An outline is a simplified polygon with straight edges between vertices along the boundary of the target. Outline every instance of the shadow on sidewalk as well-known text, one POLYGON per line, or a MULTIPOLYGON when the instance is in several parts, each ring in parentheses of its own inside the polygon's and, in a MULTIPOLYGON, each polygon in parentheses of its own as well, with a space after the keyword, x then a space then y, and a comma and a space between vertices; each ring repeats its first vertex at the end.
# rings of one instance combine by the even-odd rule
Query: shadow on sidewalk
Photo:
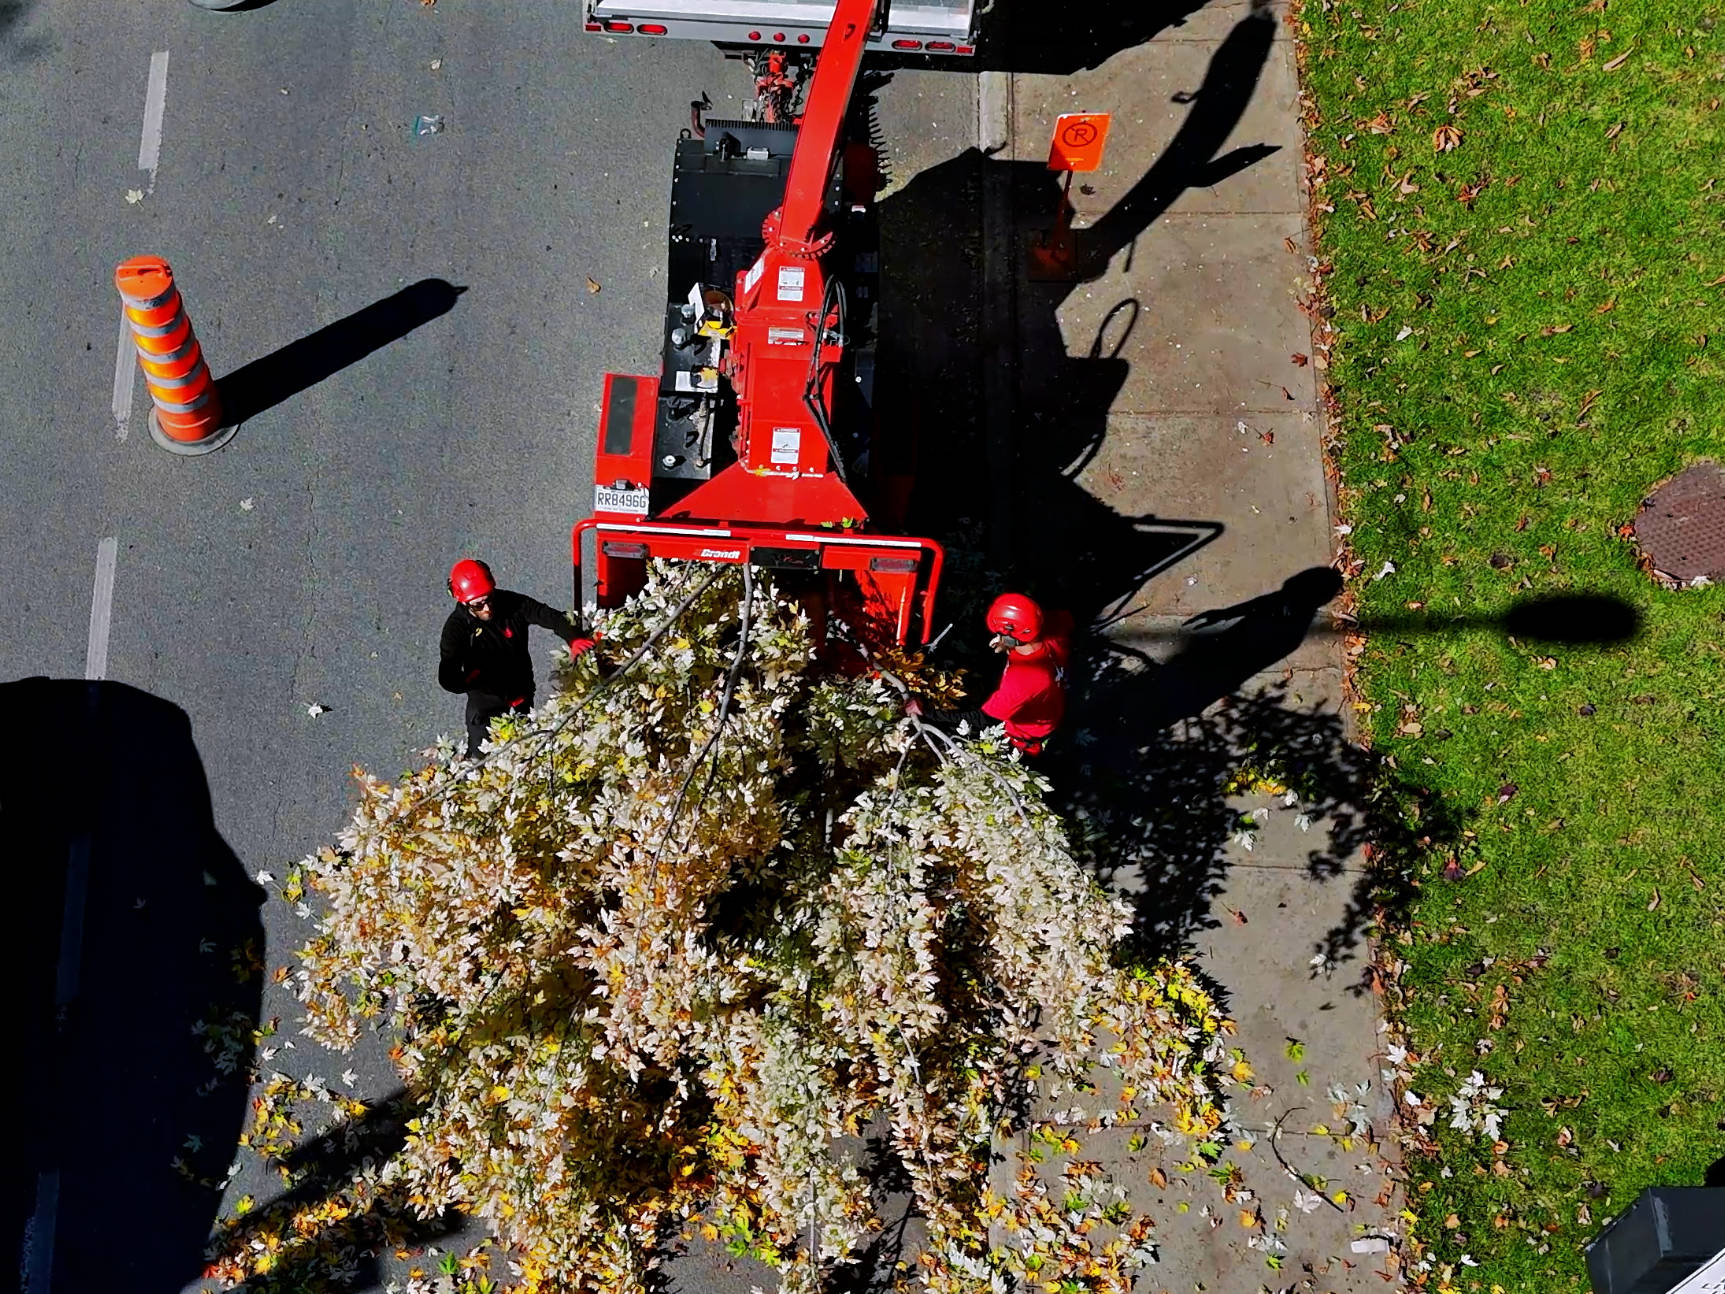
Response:
POLYGON ((1433 614, 1357 622, 1320 615, 1342 586, 1336 571, 1321 566, 1296 573, 1274 592, 1190 619, 1180 630, 1116 640, 1093 639, 1088 657, 1078 662, 1075 701, 1064 740, 1052 746, 1047 770, 1055 784, 1054 802, 1077 828, 1084 856, 1102 880, 1136 897, 1140 946, 1150 956, 1172 952, 1218 922, 1210 909, 1226 878, 1229 849, 1252 830, 1235 804, 1240 795, 1279 786, 1299 797, 1289 806, 1313 831, 1302 863, 1313 880, 1337 879, 1370 844, 1367 869, 1358 873, 1344 916, 1311 951, 1336 964, 1350 959, 1380 914, 1398 917, 1411 897, 1414 869, 1438 853, 1462 851, 1472 814, 1416 785, 1389 760, 1351 740, 1336 697, 1304 702, 1293 674, 1253 687, 1309 637, 1362 631, 1387 636, 1495 631, 1529 642, 1609 649, 1635 637, 1641 625, 1636 609, 1612 597, 1592 595, 1527 598, 1498 613, 1433 614), (1160 638, 1160 660, 1145 648, 1160 638))
MULTIPOLYGON (((943 617, 957 626, 948 646, 958 662, 987 666, 977 625, 985 598, 1007 581, 1072 612, 1080 626, 1103 626, 1118 616, 1147 583, 1223 533, 1220 521, 1122 513, 1077 482, 1106 440, 1109 412, 1130 373, 1123 349, 1136 328, 1155 327, 1155 305, 1129 297, 1115 304, 1083 352, 1070 355, 1058 314, 1075 285, 1023 281, 1025 220, 1048 218, 1056 208, 1060 180, 1040 161, 1002 161, 973 150, 918 175, 881 200, 882 294, 877 414, 918 428, 911 525, 946 542, 953 559, 943 583, 943 617), (1012 499, 1007 525, 1012 557, 1006 570, 983 569, 984 522, 991 514, 991 461, 1009 460, 1012 499), (1003 328, 1013 337, 1006 356, 1016 397, 1010 426, 983 425, 985 375, 976 356, 987 355, 1003 328), (1005 269, 1018 278, 1006 319, 991 319, 983 277, 991 255, 1012 257, 1005 269), (974 213, 997 200, 1011 211, 1011 246, 985 250, 974 213)), ((1267 145, 1225 149, 1254 93, 1272 47, 1276 21, 1265 11, 1244 17, 1217 48, 1196 90, 1182 97, 1191 109, 1168 147, 1121 200, 1085 233, 1080 252, 1094 266, 1128 248, 1184 191, 1217 183, 1274 151, 1267 145)))
POLYGON ((270 409, 450 311, 466 289, 439 279, 424 279, 246 365, 221 379, 218 383, 229 423, 240 423, 270 409))
POLYGON ((38 1242, 52 1216, 53 1256, 37 1250, 34 1263, 53 1262, 55 1290, 173 1290, 196 1278, 246 1111, 246 1083, 262 992, 263 932, 258 909, 264 897, 215 829, 205 776, 185 713, 168 702, 119 683, 33 678, 0 685, 12 734, 0 756, 1 821, 15 896, 11 938, 22 943, 14 984, 14 1055, 29 1087, 7 1190, 26 1202, 21 1213, 6 1208, 8 1228, 33 1213, 38 1242))
POLYGON ((1055 11, 1020 0, 1005 0, 984 20, 977 58, 979 69, 1029 74, 1067 75, 1100 66, 1118 52, 1146 43, 1167 28, 1184 26, 1186 19, 1203 8, 1210 0, 1100 0, 1068 11, 1055 11))

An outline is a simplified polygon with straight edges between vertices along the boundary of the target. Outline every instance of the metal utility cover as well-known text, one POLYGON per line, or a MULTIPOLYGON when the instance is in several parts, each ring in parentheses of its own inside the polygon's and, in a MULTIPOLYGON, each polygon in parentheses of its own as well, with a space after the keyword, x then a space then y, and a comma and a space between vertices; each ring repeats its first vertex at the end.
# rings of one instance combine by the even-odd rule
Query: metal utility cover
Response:
POLYGON ((1695 463, 1665 483, 1644 500, 1633 524, 1635 539, 1660 578, 1686 585, 1700 579, 1712 582, 1725 581, 1725 472, 1716 462, 1704 461, 1695 463))

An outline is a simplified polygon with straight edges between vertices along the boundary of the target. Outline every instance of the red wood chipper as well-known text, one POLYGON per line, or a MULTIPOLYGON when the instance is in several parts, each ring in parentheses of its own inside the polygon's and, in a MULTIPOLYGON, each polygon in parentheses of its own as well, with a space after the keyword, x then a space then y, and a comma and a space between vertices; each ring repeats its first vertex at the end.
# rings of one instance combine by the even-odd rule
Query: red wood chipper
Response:
MULTIPOLYGON (((595 602, 613 608, 642 586, 651 557, 770 568, 813 609, 833 607, 865 642, 928 641, 944 553, 937 541, 899 534, 910 487, 911 431, 883 424, 874 414, 874 345, 878 283, 877 160, 863 117, 850 103, 880 0, 839 0, 816 57, 800 119, 700 120, 677 145, 673 168, 663 362, 658 376, 606 375, 595 463, 594 514, 572 528, 576 605, 582 605, 583 543, 591 546, 595 602)), ((760 88, 782 104, 783 81, 760 88)))

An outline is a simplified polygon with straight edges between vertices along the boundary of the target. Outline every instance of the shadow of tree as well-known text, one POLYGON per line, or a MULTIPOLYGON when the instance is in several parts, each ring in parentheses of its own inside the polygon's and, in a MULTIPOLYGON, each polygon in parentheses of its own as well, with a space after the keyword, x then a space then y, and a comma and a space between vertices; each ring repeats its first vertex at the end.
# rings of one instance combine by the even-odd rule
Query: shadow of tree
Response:
POLYGON ((455 1212, 424 1214, 404 1184, 378 1181, 364 1171, 399 1154, 406 1143, 408 1122, 424 1112, 424 1102, 402 1087, 369 1104, 368 1109, 300 1142, 276 1161, 291 1187, 259 1209, 223 1223, 212 1242, 213 1253, 244 1256, 245 1265, 228 1268, 231 1278, 251 1271, 233 1287, 251 1294, 301 1294, 307 1292, 364 1290, 377 1287, 385 1275, 380 1257, 393 1251, 425 1246, 461 1230, 469 1221, 455 1212), (261 1255, 268 1270, 258 1271, 261 1255))
POLYGON ((1361 623, 1322 616, 1321 609, 1341 588, 1339 574, 1323 567, 1298 572, 1272 593, 1194 617, 1177 628, 1120 639, 1094 638, 1080 660, 1069 742, 1052 747, 1049 763, 1055 802, 1074 825, 1086 860, 1103 882, 1133 897, 1140 951, 1151 957, 1185 948, 1195 933, 1218 924, 1211 907, 1227 876, 1230 854, 1254 828, 1241 817, 1243 793, 1281 787, 1298 798, 1286 807, 1312 829, 1303 864, 1313 879, 1335 880, 1354 868, 1354 888, 1341 919, 1311 951, 1333 964, 1348 960, 1372 926, 1404 915, 1419 864, 1436 853, 1462 850, 1473 814, 1403 777, 1394 760, 1354 741, 1341 710, 1339 659, 1332 663, 1329 686, 1310 687, 1310 671, 1272 671, 1311 638, 1341 633, 1458 633, 1485 628, 1527 639, 1609 650, 1639 632, 1638 612, 1614 598, 1591 595, 1524 599, 1499 612, 1398 617, 1361 623))

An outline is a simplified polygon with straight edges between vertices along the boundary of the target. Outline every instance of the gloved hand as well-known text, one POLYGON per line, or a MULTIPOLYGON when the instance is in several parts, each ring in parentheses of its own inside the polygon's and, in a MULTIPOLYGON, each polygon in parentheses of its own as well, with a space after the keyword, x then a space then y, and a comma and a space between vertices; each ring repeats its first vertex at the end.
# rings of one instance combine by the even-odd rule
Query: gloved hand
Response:
POLYGON ((569 640, 568 646, 572 659, 577 658, 589 651, 595 646, 595 637, 579 637, 569 640))

